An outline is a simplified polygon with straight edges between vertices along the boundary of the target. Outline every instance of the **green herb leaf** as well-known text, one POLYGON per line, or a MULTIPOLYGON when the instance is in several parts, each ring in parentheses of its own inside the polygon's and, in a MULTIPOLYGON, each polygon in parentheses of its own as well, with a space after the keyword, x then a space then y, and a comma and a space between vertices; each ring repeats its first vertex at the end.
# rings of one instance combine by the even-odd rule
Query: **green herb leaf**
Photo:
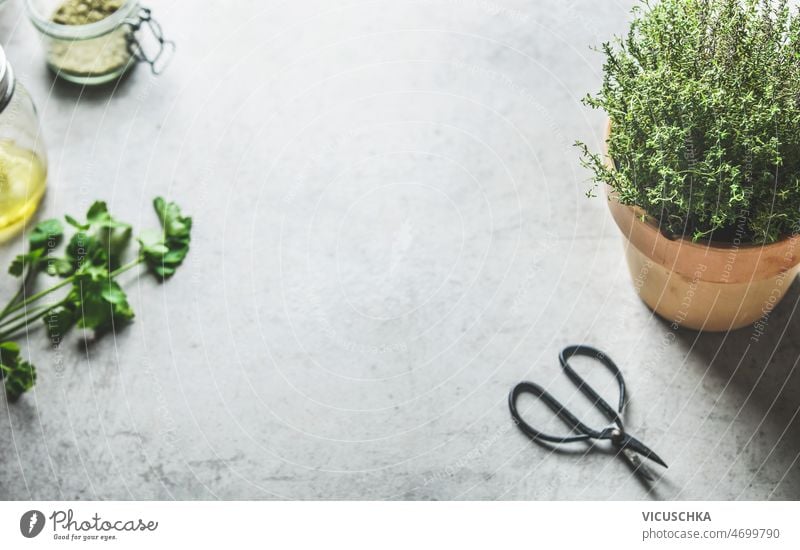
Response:
POLYGON ((3 381, 6 392, 10 401, 15 401, 25 392, 32 388, 36 379, 36 371, 33 365, 25 361, 21 360, 19 346, 14 342, 4 342, 0 344, 0 377, 3 381))
POLYGON ((129 321, 134 318, 134 313, 127 301, 127 296, 117 283, 110 280, 104 281, 81 281, 76 283, 77 290, 81 299, 81 309, 77 324, 80 327, 102 332, 112 329, 115 325, 129 321))
POLYGON ((20 277, 24 272, 26 268, 35 268, 41 259, 44 252, 43 248, 36 248, 25 254, 17 255, 14 259, 9 267, 8 273, 16 277, 20 277))
POLYGON ((126 228, 130 227, 128 224, 115 220, 108 211, 107 204, 102 201, 95 201, 87 213, 87 220, 90 226, 97 228, 126 228))
POLYGON ((30 250, 35 250, 47 248, 52 249, 56 247, 60 243, 63 236, 63 227, 60 221, 56 219, 49 219, 38 223, 34 226, 29 235, 30 250))
POLYGON ((70 215, 65 215, 65 219, 68 223, 70 225, 79 230, 84 231, 88 230, 91 226, 88 224, 83 224, 78 221, 70 215))
POLYGON ((73 272, 86 263, 94 263, 103 264, 107 263, 107 257, 103 248, 96 238, 85 232, 79 231, 74 234, 67 245, 65 253, 65 259, 71 263, 73 267, 73 272))
POLYGON ((72 262, 75 270, 85 261, 97 264, 104 264, 113 269, 119 266, 121 258, 131 239, 132 229, 129 224, 117 220, 109 213, 106 202, 96 201, 89 209, 86 216, 87 220, 86 224, 81 223, 70 216, 66 216, 67 222, 79 230, 72 238, 67 248, 67 256, 72 262))
POLYGON ((65 258, 48 258, 46 264, 46 270, 49 275, 54 276, 67 276, 74 272, 74 267, 72 263, 65 258))
POLYGON ((12 275, 18 277, 22 275, 26 269, 35 270, 42 264, 45 257, 50 252, 60 243, 63 237, 63 227, 59 220, 53 219, 48 219, 36 224, 28 235, 30 249, 28 253, 17 255, 10 266, 8 272, 12 275))
POLYGON ((162 197, 157 197, 154 201, 154 207, 162 226, 161 232, 146 231, 141 234, 139 238, 141 252, 151 271, 163 279, 171 277, 182 263, 188 253, 191 236, 192 218, 187 216, 183 216, 177 203, 165 201, 162 197))
POLYGON ((43 318, 50 340, 58 345, 66 335, 76 324, 80 316, 79 303, 76 301, 70 301, 66 305, 55 308, 49 311, 43 318))

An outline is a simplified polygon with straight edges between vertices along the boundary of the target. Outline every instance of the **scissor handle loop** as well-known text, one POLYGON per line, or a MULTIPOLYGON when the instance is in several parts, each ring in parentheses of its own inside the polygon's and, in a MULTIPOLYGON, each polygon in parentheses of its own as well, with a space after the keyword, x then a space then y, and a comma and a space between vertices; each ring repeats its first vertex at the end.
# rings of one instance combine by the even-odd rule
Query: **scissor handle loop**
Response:
POLYGON ((623 426, 621 418, 626 402, 626 386, 622 373, 613 360, 601 351, 589 346, 581 345, 572 345, 563 349, 559 355, 559 360, 564 371, 569 378, 587 398, 591 400, 606 416, 609 420, 617 424, 621 430, 623 426), (604 399, 569 365, 568 360, 577 355, 591 357, 601 362, 614 376, 619 388, 619 397, 618 406, 616 410, 604 399))
POLYGON ((531 382, 523 381, 516 385, 509 394, 508 401, 509 409, 513 419, 521 431, 534 440, 539 440, 554 443, 569 443, 588 440, 601 437, 601 433, 590 428, 584 424, 541 386, 531 382), (529 425, 521 416, 517 407, 517 401, 520 396, 526 393, 531 394, 543 401, 551 410, 571 428, 578 433, 570 436, 555 436, 543 433, 529 425))
POLYGON ((595 430, 582 422, 541 386, 532 382, 524 381, 516 385, 509 394, 508 404, 511 415, 520 430, 533 439, 555 443, 569 443, 594 439, 610 439, 624 435, 624 429, 621 417, 626 401, 626 388, 623 376, 620 370, 612 360, 602 352, 589 346, 575 345, 566 347, 559 355, 560 363, 567 376, 576 386, 613 424, 601 430, 595 430), (618 410, 614 410, 569 364, 569 359, 576 355, 587 356, 598 360, 613 374, 618 384, 620 394, 618 410), (534 428, 521 417, 517 407, 517 402, 520 396, 526 393, 531 394, 539 399, 577 434, 566 436, 555 436, 544 433, 534 428))

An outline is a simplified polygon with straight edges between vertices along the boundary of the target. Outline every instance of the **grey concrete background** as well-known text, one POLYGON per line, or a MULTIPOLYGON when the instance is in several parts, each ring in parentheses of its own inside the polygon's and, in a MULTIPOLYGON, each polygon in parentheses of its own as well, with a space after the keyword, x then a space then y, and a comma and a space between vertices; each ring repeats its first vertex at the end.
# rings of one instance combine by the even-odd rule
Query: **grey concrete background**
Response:
MULTIPOLYGON (((604 117, 579 105, 580 96, 599 87, 602 58, 588 48, 625 29, 631 1, 383 0, 336 3, 321 1, 150 2, 179 51, 166 73, 155 79, 142 67, 117 87, 85 90, 53 81, 19 0, 11 0, 0 14, 0 36, 15 69, 37 102, 50 156, 49 190, 39 216, 81 213, 97 198, 107 199, 113 212, 141 227, 156 223, 148 203, 159 192, 178 200, 195 218, 194 244, 187 265, 165 286, 133 273, 124 280, 138 317, 130 327, 94 343, 73 335, 56 355, 38 327, 21 343, 41 374, 35 390, 13 406, 0 399, 0 499, 794 499, 800 497, 800 404, 798 284, 770 318, 766 334, 755 344, 748 329, 727 335, 673 332, 639 302, 627 273, 619 234, 601 199, 585 199, 586 178, 571 142, 578 138, 600 147, 604 117), (602 449, 587 454, 585 446, 556 452, 531 443, 512 427, 504 400, 511 385, 524 378, 539 380, 580 411, 589 409, 557 367, 558 349, 576 341, 600 346, 624 369, 632 395, 627 426, 671 464, 661 480, 647 488, 602 449)), ((530 418, 557 430, 540 404, 524 403, 530 418)), ((600 370, 580 365, 614 399, 613 384, 600 370)), ((22 245, 20 239, 1 248, 4 265, 22 245)), ((5 276, 0 289, 9 296, 14 284, 5 276)))

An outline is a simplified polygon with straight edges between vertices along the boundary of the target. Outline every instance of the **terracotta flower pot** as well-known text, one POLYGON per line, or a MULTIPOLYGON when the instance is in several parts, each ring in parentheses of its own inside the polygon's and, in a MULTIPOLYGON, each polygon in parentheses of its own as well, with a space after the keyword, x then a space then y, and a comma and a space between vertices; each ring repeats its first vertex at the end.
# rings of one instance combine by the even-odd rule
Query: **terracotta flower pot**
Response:
MULTIPOLYGON (((663 235, 653 222, 641 220, 645 212, 640 208, 619 204, 611 187, 607 188, 612 216, 626 238, 626 254, 630 272, 641 299, 657 314, 671 322, 673 326, 709 331, 725 331, 750 325, 761 319, 766 320, 774 307, 784 296, 800 269, 800 238, 794 236, 770 245, 750 245, 742 243, 696 243, 684 238, 673 240, 663 235)), ((609 166, 614 167, 613 161, 608 157, 609 166)))

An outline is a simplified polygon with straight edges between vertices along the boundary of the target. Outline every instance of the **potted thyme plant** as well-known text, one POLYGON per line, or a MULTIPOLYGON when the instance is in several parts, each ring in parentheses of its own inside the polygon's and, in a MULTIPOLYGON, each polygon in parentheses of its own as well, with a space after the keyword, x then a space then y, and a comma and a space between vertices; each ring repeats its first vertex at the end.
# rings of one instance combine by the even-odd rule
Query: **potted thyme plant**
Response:
POLYGON ((786 0, 644 0, 634 10, 628 34, 601 46, 605 57, 603 85, 598 94, 587 96, 584 103, 609 114, 605 153, 592 152, 581 141, 582 161, 593 173, 591 196, 599 185, 606 189, 613 218, 627 239, 627 261, 644 303, 675 326, 718 331, 742 327, 766 318, 794 280, 800 261, 800 60, 800 15, 788 7, 786 0))

